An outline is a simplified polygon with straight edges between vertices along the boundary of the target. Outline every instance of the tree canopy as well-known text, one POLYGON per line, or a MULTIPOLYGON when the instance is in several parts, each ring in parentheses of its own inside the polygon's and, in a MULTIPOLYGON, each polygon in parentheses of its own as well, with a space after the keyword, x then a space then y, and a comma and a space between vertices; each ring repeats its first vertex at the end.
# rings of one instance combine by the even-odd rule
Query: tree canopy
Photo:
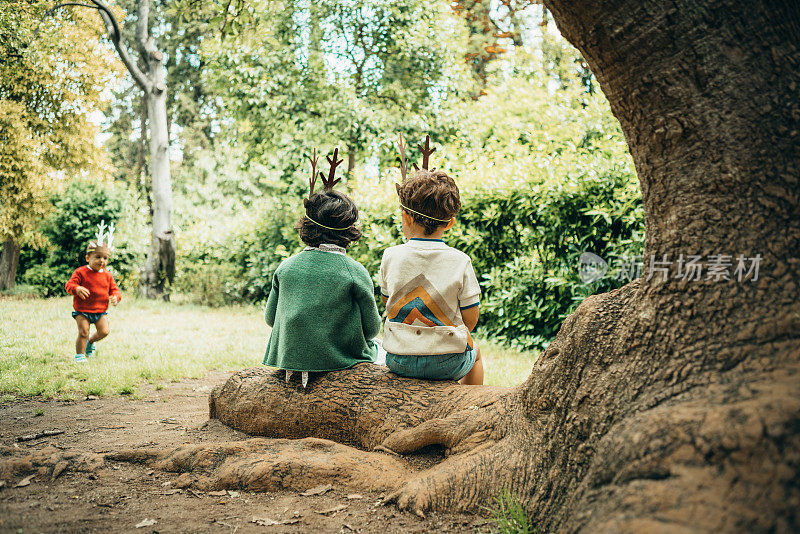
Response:
POLYGON ((92 115, 105 106, 108 96, 102 92, 120 73, 120 66, 111 53, 101 42, 101 25, 85 14, 57 13, 52 25, 39 27, 40 20, 47 7, 47 3, 12 0, 0 6, 0 135, 0 149, 3 153, 0 168, 0 185, 4 201, 0 207, 0 231, 5 239, 12 239, 20 244, 40 242, 37 225, 48 208, 50 194, 55 184, 81 171, 100 171, 108 166, 108 158, 95 142, 100 128, 92 115))

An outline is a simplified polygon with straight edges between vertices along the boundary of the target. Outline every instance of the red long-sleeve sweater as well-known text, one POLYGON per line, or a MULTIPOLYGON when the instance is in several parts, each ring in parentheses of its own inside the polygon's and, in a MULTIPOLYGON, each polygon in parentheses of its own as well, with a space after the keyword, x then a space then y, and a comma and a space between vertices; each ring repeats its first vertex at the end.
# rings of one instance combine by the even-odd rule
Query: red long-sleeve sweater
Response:
POLYGON ((87 313, 104 313, 108 308, 110 296, 115 295, 120 302, 122 295, 111 274, 106 268, 101 271, 95 271, 86 265, 75 270, 65 286, 66 291, 70 294, 74 295, 73 306, 75 310, 87 313), (75 293, 77 286, 82 286, 88 289, 90 293, 86 299, 79 298, 75 293))

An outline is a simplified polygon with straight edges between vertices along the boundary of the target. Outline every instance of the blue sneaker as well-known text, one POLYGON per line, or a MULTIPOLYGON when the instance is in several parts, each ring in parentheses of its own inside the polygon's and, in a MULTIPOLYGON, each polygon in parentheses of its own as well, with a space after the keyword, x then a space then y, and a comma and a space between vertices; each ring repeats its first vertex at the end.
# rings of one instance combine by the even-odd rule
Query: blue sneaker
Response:
POLYGON ((75 357, 75 362, 78 363, 85 363, 88 361, 87 360, 84 354, 76 354, 75 357))
POLYGON ((89 358, 93 357, 95 354, 96 348, 94 343, 91 342, 87 344, 87 345, 85 353, 86 357, 89 358))

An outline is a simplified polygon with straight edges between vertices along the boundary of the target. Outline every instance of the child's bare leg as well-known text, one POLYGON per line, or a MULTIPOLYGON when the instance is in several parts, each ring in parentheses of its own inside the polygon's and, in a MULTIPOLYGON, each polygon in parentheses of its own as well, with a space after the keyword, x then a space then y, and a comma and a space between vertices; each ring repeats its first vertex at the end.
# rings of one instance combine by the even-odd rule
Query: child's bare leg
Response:
POLYGON ((107 316, 104 315, 95 323, 96 331, 94 335, 89 340, 89 342, 94 343, 105 338, 109 334, 110 330, 110 324, 108 320, 107 316))
POLYGON ((78 329, 78 336, 76 340, 76 354, 84 354, 85 352, 90 333, 90 324, 87 318, 82 315, 76 315, 75 318, 78 329))
POLYGON ((476 360, 472 369, 460 380, 460 384, 465 385, 483 385, 484 375, 484 371, 481 356, 481 352, 479 347, 476 347, 476 360))

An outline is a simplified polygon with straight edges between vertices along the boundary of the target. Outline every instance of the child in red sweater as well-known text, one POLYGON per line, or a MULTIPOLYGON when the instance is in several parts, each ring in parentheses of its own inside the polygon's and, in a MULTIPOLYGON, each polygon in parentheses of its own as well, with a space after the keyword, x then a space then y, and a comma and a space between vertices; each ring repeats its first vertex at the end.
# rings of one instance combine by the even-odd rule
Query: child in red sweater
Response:
POLYGON ((121 293, 109 271, 105 269, 110 255, 110 247, 90 242, 86 256, 87 265, 75 270, 65 286, 66 291, 74 296, 72 317, 76 320, 78 332, 75 361, 81 363, 86 362, 86 358, 94 355, 96 342, 106 337, 111 332, 107 314, 109 302, 116 306, 121 299, 121 293), (95 324, 96 331, 93 336, 89 337, 91 324, 95 324))

